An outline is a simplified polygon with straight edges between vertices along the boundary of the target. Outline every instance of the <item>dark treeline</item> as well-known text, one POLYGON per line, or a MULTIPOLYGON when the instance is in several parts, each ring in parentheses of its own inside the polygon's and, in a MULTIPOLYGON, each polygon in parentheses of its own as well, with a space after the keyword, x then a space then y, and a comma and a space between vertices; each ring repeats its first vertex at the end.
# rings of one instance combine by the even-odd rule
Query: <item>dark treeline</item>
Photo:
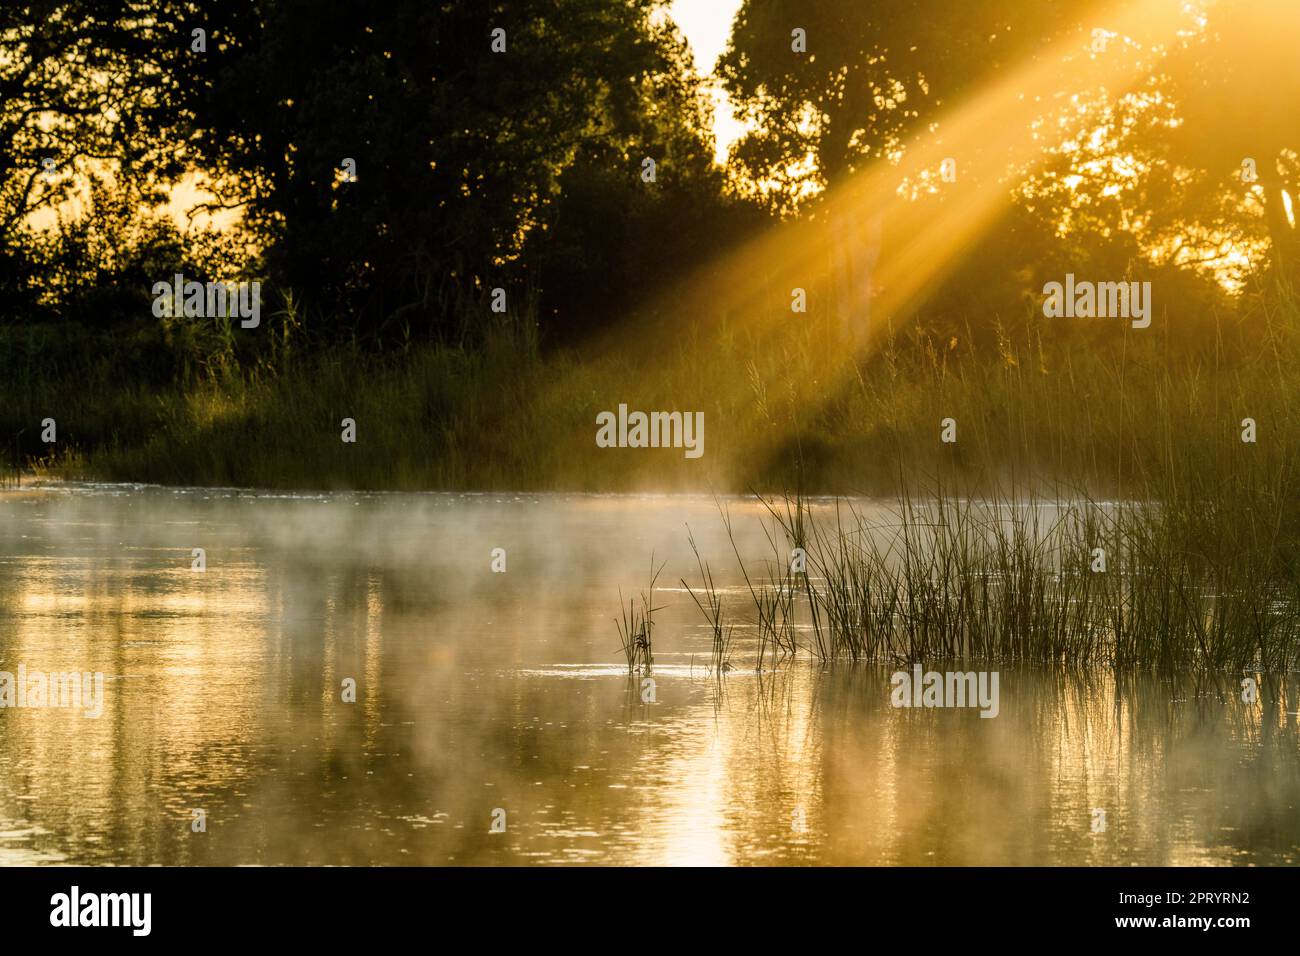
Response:
POLYGON ((708 104, 680 33, 654 14, 653 0, 525 0, 508 3, 437 3, 407 0, 372 5, 316 0, 172 2, 94 0, 10 5, 0 15, 0 34, 13 61, 3 64, 0 182, 4 232, 0 237, 0 281, 7 320, 63 319, 101 328, 148 319, 151 283, 178 272, 199 280, 257 276, 269 284, 271 302, 291 298, 318 339, 357 339, 376 345, 399 339, 462 339, 494 286, 532 303, 540 322, 568 334, 623 312, 640 294, 704 258, 757 215, 725 194, 708 127, 708 104), (180 232, 167 218, 145 212, 187 168, 202 171, 223 205, 242 213, 237 230, 180 232), (43 159, 96 178, 87 208, 52 233, 28 227, 29 214, 67 199, 77 180, 42 178, 43 159), (643 156, 658 164, 652 189, 642 180, 643 156), (343 160, 355 163, 355 182, 342 182, 343 160), (504 29, 503 52, 492 51, 495 28, 504 29))
MULTIPOLYGON (((714 164, 708 97, 681 35, 655 0, 520 0, 474 3, 399 0, 374 6, 330 0, 49 0, 0 10, 0 285, 6 321, 66 320, 100 328, 147 321, 150 283, 178 272, 200 280, 249 276, 265 280, 271 304, 290 301, 313 336, 389 344, 400 339, 462 340, 487 313, 486 290, 500 286, 532 307, 547 336, 572 337, 624 315, 640 301, 762 225, 765 216, 816 213, 803 188, 832 189, 858 171, 897 155, 963 96, 1074 35, 1085 46, 1098 5, 1084 0, 876 3, 747 0, 718 74, 752 131, 736 146, 730 177, 714 164), (181 231, 155 208, 185 171, 201 171, 220 204, 241 213, 237 229, 181 231), (83 206, 52 229, 33 227, 32 213, 69 199, 75 187, 85 190, 83 206), (791 23, 806 31, 812 56, 791 53, 791 23), (343 160, 355 162, 355 182, 341 182, 343 160), (655 183, 642 179, 646 156, 656 161, 655 183)), ((1122 275, 1153 236, 1188 224, 1259 234, 1269 249, 1247 278, 1295 271, 1297 239, 1281 195, 1296 192, 1299 117, 1294 8, 1224 0, 1205 34, 1170 55, 1142 98, 1094 99, 1095 120, 1116 134, 1102 149, 1139 158, 1141 175, 1120 183, 1111 166, 1068 193, 1059 184, 1085 156, 1061 151, 1023 182, 1021 199, 989 244, 1006 282, 949 282, 932 314, 953 316, 951 301, 965 301, 963 324, 1017 301, 1017 270, 1043 266, 1045 242, 1068 219, 1069 237, 1051 243, 1058 259, 1122 275), (1245 156, 1255 157, 1260 183, 1258 209, 1230 208, 1223 187, 1245 156)), ((970 274, 987 277, 992 253, 971 253, 970 274)), ((1138 55, 1117 38, 1115 56, 1138 55)))
MULTIPOLYGON (((399 363, 416 348, 481 353, 494 328, 509 325, 522 350, 579 348, 607 329, 719 330, 723 342, 755 316, 710 313, 707 296, 674 302, 669 290, 701 274, 757 237, 835 216, 833 198, 879 170, 897 171, 913 220, 940 219, 975 190, 1005 197, 998 214, 888 320, 934 354, 972 350, 1005 360, 1008 328, 1041 345, 1043 283, 1071 273, 1094 280, 1151 280, 1159 290, 1157 340, 1165 351, 1259 350, 1265 325, 1296 313, 1291 292, 1300 276, 1300 57, 1300 5, 1270 0, 1142 0, 1126 6, 1086 0, 882 0, 743 0, 718 63, 695 63, 663 0, 386 0, 48 0, 0 8, 0 365, 7 391, 0 429, 32 457, 45 453, 32 422, 59 410, 81 449, 146 441, 164 415, 139 393, 111 413, 87 407, 81 389, 170 389, 177 404, 197 383, 280 374, 301 356, 363 356, 399 363), (988 138, 953 142, 961 190, 902 177, 909 157, 991 88, 1038 75, 1042 143, 1032 157, 997 154, 1002 117, 987 116, 988 138), (155 316, 152 287, 179 273, 189 280, 262 282, 260 328, 155 316), (725 167, 716 164, 709 83, 723 86, 746 129, 725 167), (163 207, 197 177, 203 192, 185 229, 163 207), (1083 82, 1078 64, 1098 57, 1139 81, 1083 82), (1150 12, 1151 34, 1135 19, 1124 35, 1105 30, 1116 10, 1150 12), (504 318, 491 309, 498 287, 511 303, 504 318)), ((804 281, 754 273, 750 306, 789 315, 789 287, 836 270, 835 261, 804 281)), ((1054 325, 1051 343, 1122 341, 1125 323, 1054 325)), ((840 248, 817 251, 829 260, 853 259, 876 208, 859 208, 840 248)), ((447 380, 424 419, 465 421, 447 380)), ((768 366, 726 353, 753 380, 768 366)), ((552 398, 569 413, 589 417, 577 398, 552 398)), ((907 254, 911 237, 895 229, 887 238, 907 254)), ((430 364, 460 369, 469 359, 442 356, 430 364)), ((498 373, 471 367, 482 388, 498 373)), ((714 340, 691 345, 703 357, 714 340)))

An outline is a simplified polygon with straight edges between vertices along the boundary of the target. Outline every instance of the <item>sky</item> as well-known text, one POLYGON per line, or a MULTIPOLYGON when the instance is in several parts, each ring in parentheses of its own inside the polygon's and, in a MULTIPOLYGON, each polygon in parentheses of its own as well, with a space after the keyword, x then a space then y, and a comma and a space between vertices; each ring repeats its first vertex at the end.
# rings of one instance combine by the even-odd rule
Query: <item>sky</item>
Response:
MULTIPOLYGON (((718 57, 726 47, 732 22, 742 0, 672 0, 668 13, 683 32, 692 49, 697 69, 706 76, 711 73, 718 57)), ((717 139, 716 156, 720 162, 725 161, 730 145, 743 133, 743 127, 735 120, 725 93, 715 85, 711 85, 710 91, 715 103, 714 131, 717 139)))

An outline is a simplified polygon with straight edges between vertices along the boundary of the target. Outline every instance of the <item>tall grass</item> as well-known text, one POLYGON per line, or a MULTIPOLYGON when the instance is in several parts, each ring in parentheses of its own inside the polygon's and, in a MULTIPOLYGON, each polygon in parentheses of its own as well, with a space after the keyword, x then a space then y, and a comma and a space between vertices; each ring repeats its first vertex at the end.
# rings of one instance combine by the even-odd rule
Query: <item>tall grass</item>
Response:
POLYGON ((620 595, 621 619, 615 619, 622 649, 626 659, 629 675, 636 673, 648 674, 652 672, 654 661, 653 652, 654 612, 663 609, 654 605, 654 592, 663 564, 656 568, 651 557, 651 574, 648 588, 640 594, 639 598, 630 598, 624 607, 621 590, 620 595))
POLYGON ((1068 480, 1099 497, 1130 497, 1157 480, 1189 481, 1182 458, 1216 474, 1241 447, 1236 435, 1244 416, 1258 421, 1260 440, 1251 453, 1271 469, 1300 442, 1300 311, 1288 300, 1261 303, 1218 327, 1200 319, 1198 333, 1163 325, 1098 337, 1086 328, 1029 318, 1013 331, 882 329, 861 354, 837 344, 816 321, 779 324, 779 336, 759 334, 772 316, 701 317, 698 323, 657 326, 631 316, 613 345, 541 352, 530 315, 482 329, 473 347, 406 343, 384 354, 345 345, 300 349, 292 310, 240 335, 264 334, 269 342, 248 356, 217 332, 205 336, 187 325, 127 338, 0 326, 0 445, 16 444, 21 461, 62 477, 284 488, 780 491, 803 481, 802 491, 823 494, 893 494, 900 474, 912 481, 937 474, 974 490, 1068 480), (608 449, 595 446, 595 415, 624 401, 641 410, 701 410, 707 422, 704 457, 688 460, 676 449, 608 449), (41 444, 39 422, 47 416, 59 421, 59 444, 41 444), (956 444, 938 442, 939 422, 951 416, 958 423, 956 444), (344 417, 357 421, 357 444, 339 441, 344 417))
POLYGON ((715 584, 710 566, 702 557, 694 538, 688 529, 688 540, 696 561, 702 583, 699 594, 683 579, 680 583, 693 600, 708 624, 711 636, 711 672, 718 677, 732 669, 730 651, 735 626, 724 621, 723 602, 715 584))
POLYGON ((768 658, 773 665, 797 654, 797 639, 795 617, 795 584, 793 574, 782 558, 781 549, 773 538, 768 538, 776 560, 767 562, 768 584, 756 583, 750 574, 736 542, 730 515, 724 506, 719 502, 719 510, 728 534, 737 563, 755 610, 755 624, 759 643, 755 668, 761 672, 768 658))
MULTIPOLYGON (((1235 494, 1220 498, 1100 502, 1081 496, 960 497, 939 489, 919 499, 905 493, 866 514, 851 502, 838 502, 806 518, 807 584, 801 612, 811 623, 810 651, 821 660, 931 661, 943 658, 1030 661, 1078 666, 1152 667, 1165 671, 1287 671, 1300 662, 1300 579, 1296 565, 1282 554, 1278 520, 1268 520, 1270 503, 1235 494)), ((768 506, 793 543, 789 514, 768 506)), ((779 575, 765 583, 774 594, 787 585, 779 575)))

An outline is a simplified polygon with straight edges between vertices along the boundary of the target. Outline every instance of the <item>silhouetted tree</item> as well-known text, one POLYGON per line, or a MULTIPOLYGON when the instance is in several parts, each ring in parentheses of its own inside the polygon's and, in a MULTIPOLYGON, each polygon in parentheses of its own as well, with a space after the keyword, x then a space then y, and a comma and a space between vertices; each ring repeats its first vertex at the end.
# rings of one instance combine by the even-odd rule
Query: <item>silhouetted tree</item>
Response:
MULTIPOLYGON (((121 203, 90 202, 83 212, 88 217, 112 207, 112 216, 133 215, 138 208, 164 201, 171 183, 189 163, 186 145, 193 104, 201 97, 213 59, 195 52, 192 29, 201 24, 212 31, 225 15, 235 15, 241 4, 219 1, 201 5, 179 0, 47 0, 0 5, 0 248, 0 283, 9 316, 24 313, 51 296, 51 265, 38 257, 49 253, 50 242, 33 234, 30 218, 38 212, 59 207, 96 176, 101 200, 112 190, 124 198, 121 203)), ((84 223, 73 229, 98 228, 84 223)))
POLYGON ((234 43, 239 52, 224 68, 198 119, 195 143, 204 164, 218 173, 230 199, 246 203, 246 222, 266 248, 272 277, 304 298, 315 321, 340 333, 459 336, 487 309, 484 292, 503 286, 517 309, 528 292, 519 259, 531 236, 555 227, 565 176, 580 157, 632 180, 646 155, 659 162, 658 190, 707 172, 709 150, 694 82, 685 74, 680 37, 654 18, 658 0, 523 0, 467 4, 401 0, 369 5, 342 0, 267 0, 234 43), (345 159, 355 162, 355 182, 343 168, 345 159))
MULTIPOLYGON (((1274 270, 1294 282, 1300 281, 1300 236, 1294 217, 1300 216, 1300 57, 1296 54, 1300 33, 1300 5, 1288 0, 1221 0, 1209 9, 1206 29, 1171 58, 1168 88, 1181 122, 1170 132, 1169 162, 1193 172, 1184 202, 1204 208, 1218 206, 1225 193, 1254 197, 1259 205, 1235 206, 1231 214, 1239 218, 1260 210, 1269 240, 1274 270), (1259 180, 1253 185, 1242 182, 1243 161, 1252 159, 1259 180), (1292 201, 1292 217, 1287 216, 1285 195, 1292 201)), ((1184 216, 1194 210, 1183 207, 1184 216)))
POLYGON ((726 89, 738 112, 753 128, 732 152, 736 163, 748 179, 766 189, 773 206, 788 213, 810 190, 830 186, 867 163, 884 161, 935 117, 938 110, 994 73, 1038 51, 1055 36, 1079 29, 1081 13, 1095 5, 1089 0, 988 0, 978 3, 953 3, 942 0, 883 0, 866 5, 856 0, 826 0, 814 4, 797 0, 744 0, 735 20, 729 46, 717 65, 726 89), (803 31, 806 52, 794 51, 795 29, 803 31))

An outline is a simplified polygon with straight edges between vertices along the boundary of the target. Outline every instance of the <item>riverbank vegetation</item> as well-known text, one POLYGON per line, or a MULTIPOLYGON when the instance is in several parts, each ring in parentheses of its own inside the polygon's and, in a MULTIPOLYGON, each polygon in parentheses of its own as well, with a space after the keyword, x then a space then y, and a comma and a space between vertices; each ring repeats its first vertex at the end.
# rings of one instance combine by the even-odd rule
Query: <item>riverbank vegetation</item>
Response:
POLYGON ((1090 2, 1065 2, 1042 16, 998 4, 924 3, 906 16, 859 17, 853 2, 740 4, 719 60, 699 63, 661 0, 533 0, 509 6, 391 2, 381 11, 213 0, 196 38, 186 3, 72 0, 0 14, 14 56, 0 67, 0 174, 0 436, 8 472, 180 484, 372 489, 741 490, 877 493, 942 475, 985 489, 1067 480, 1100 496, 1133 496, 1193 465, 1216 472, 1239 453, 1273 465, 1295 442, 1296 287, 1300 287, 1300 144, 1288 105, 1300 80, 1286 37, 1297 16, 1234 0, 1146 1, 1116 17, 1099 47, 1090 2), (704 415, 703 453, 595 446, 595 418, 620 406, 704 415), (260 316, 246 327, 223 316, 154 314, 156 283, 260 281, 260 316), (1136 283, 1150 290, 1143 328, 1122 317, 1047 317, 1042 290, 1077 277, 1082 286, 1136 283), (710 84, 723 86, 743 128, 720 160, 710 84), (1236 440, 1246 417, 1258 422, 1257 444, 1236 440), (791 47, 792 21, 812 46, 791 47))
POLYGON ((1300 658, 1300 568, 1297 564, 1295 509, 1275 499, 1275 489, 1235 481, 1213 496, 1180 494, 1160 500, 1103 502, 1076 495, 965 498, 940 485, 919 498, 901 495, 891 503, 765 498, 773 530, 773 559, 762 569, 747 569, 738 551, 734 556, 748 596, 723 600, 710 572, 691 595, 711 626, 725 616, 752 639, 758 671, 807 655, 821 663, 869 661, 903 664, 952 660, 1208 672, 1244 674, 1289 672, 1300 658))
MULTIPOLYGON (((817 619, 815 651, 826 659, 947 653, 1068 660, 1285 667, 1293 663, 1292 585, 1300 482, 1300 228, 1300 62, 1292 49, 1300 11, 1241 0, 1135 0, 1100 13, 1090 0, 1034 5, 925 1, 863 17, 855 0, 740 2, 723 53, 699 63, 663 0, 531 0, 488 4, 205 2, 201 25, 183 0, 62 0, 0 13, 0 227, 0 441, 4 475, 286 489, 739 492, 890 496, 905 536, 867 546, 870 527, 803 527, 821 585, 775 568, 772 589, 748 578, 767 660, 796 650, 788 621, 797 584, 817 619), (692 414, 692 447, 599 447, 596 422, 626 406, 640 413, 692 414), (259 306, 242 323, 157 292, 187 283, 258 282, 259 306), (716 140, 716 87, 725 91, 740 128, 723 156, 716 140), (1087 290, 1078 302, 1044 304, 1049 289, 1087 290), (1080 570, 1093 549, 1106 551, 1107 572, 1080 570), (1144 290, 1136 316, 1119 290, 1144 290), (1038 506, 1073 502, 1049 521, 1038 506)), ((730 657, 720 610, 705 599, 719 669, 730 657)), ((623 646, 635 649, 641 622, 628 619, 623 646)))
POLYGON ((54 338, 29 329, 5 330, 0 395, 0 433, 9 436, 8 461, 49 476, 178 484, 295 488, 780 492, 801 483, 809 493, 882 494, 895 492, 901 476, 921 482, 945 475, 972 492, 1069 484, 1103 498, 1226 488, 1227 476, 1249 471, 1292 488, 1300 421, 1292 396, 1300 394, 1300 317, 1290 300, 1260 300, 1253 312, 1204 329, 1197 345, 1169 344, 1173 334, 1130 331, 1117 341, 1097 342, 1061 334, 1034 316, 984 342, 966 330, 892 332, 865 360, 827 352, 825 333, 812 323, 792 326, 777 348, 723 324, 714 340, 669 343, 648 363, 638 350, 541 349, 528 323, 493 325, 476 347, 424 346, 378 354, 347 346, 298 353, 292 315, 264 319, 277 348, 240 362, 224 339, 201 345, 174 339, 54 338), (704 455, 688 460, 679 449, 597 448, 595 412, 629 399, 641 407, 705 411, 704 455), (40 442, 40 422, 55 418, 58 442, 40 442), (356 443, 342 442, 343 418, 356 421, 356 443), (952 442, 941 441, 944 419, 953 421, 952 442), (1249 349, 1240 345, 1243 325, 1251 325, 1249 349))

